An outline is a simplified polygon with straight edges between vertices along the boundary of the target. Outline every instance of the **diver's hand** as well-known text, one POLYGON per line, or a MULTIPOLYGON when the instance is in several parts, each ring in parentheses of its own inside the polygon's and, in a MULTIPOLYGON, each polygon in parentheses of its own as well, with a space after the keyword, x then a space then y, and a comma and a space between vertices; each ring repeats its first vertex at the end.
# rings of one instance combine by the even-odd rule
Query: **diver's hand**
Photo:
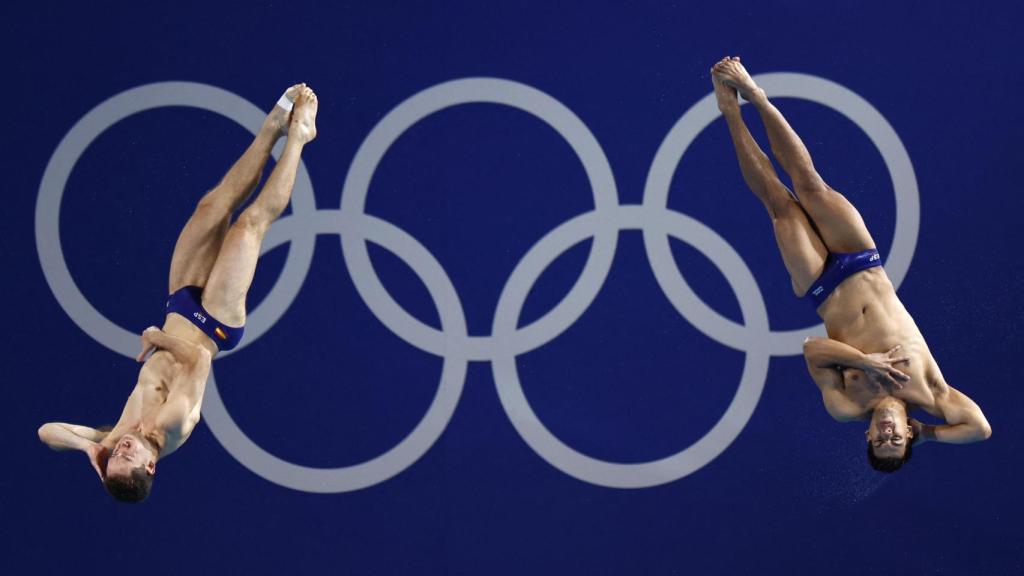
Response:
POLYGON ((909 363, 910 358, 901 354, 901 345, 897 345, 886 353, 874 353, 865 355, 865 364, 863 369, 870 381, 882 385, 902 389, 905 382, 910 381, 910 376, 895 367, 896 364, 909 363))
POLYGON ((92 466, 97 473, 101 481, 105 481, 105 473, 107 461, 109 457, 109 450, 105 447, 96 443, 90 443, 84 450, 87 455, 92 466))
POLYGON ((136 358, 137 362, 144 362, 149 354, 156 349, 156 345, 152 342, 151 335, 155 332, 160 332, 159 327, 151 326, 142 333, 141 338, 142 350, 136 358))

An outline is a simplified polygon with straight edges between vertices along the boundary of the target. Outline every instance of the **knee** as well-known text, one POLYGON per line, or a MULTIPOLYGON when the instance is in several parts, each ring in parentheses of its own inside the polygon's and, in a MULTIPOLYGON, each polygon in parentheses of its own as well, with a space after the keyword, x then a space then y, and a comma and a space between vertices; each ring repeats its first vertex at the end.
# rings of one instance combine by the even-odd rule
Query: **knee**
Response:
POLYGON ((224 200, 224 195, 220 193, 216 187, 205 194, 200 200, 195 211, 217 217, 227 217, 233 212, 233 208, 229 203, 224 200))
POLYGON ((786 220, 797 216, 801 209, 799 203, 787 194, 775 194, 769 197, 765 204, 773 221, 778 220, 786 220))
POLYGON ((233 226, 251 232, 259 234, 263 234, 269 226, 270 220, 257 206, 251 206, 243 211, 236 221, 233 226))
POLYGON ((832 190, 816 173, 813 178, 798 180, 794 179, 794 192, 800 200, 816 198, 821 198, 833 192, 832 190))

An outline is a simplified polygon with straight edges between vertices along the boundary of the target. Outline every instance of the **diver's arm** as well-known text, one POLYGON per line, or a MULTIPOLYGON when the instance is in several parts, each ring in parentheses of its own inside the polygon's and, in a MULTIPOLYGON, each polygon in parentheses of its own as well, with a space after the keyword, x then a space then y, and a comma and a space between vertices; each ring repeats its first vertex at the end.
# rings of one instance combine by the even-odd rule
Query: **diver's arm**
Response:
POLYGON ((62 423, 47 423, 40 427, 38 431, 39 438, 52 449, 56 451, 77 450, 85 453, 101 481, 105 480, 106 462, 109 456, 109 450, 98 442, 108 434, 88 427, 62 423))
POLYGON ((846 396, 839 364, 827 362, 822 356, 816 355, 813 346, 808 355, 808 339, 805 343, 805 359, 809 373, 821 392, 823 403, 828 413, 837 421, 844 422, 861 419, 864 412, 863 408, 852 401, 846 396))
POLYGON ((932 425, 921 423, 918 442, 936 441, 941 443, 960 444, 979 442, 988 439, 991 434, 991 428, 978 425, 961 424, 951 425, 932 425))
POLYGON ((911 424, 919 438, 918 442, 934 441, 943 443, 964 444, 983 441, 988 439, 992 432, 991 427, 979 406, 968 397, 950 386, 947 391, 936 398, 936 407, 941 413, 947 424, 938 425, 924 424, 912 419, 911 424))
POLYGON ((805 341, 803 347, 804 356, 809 366, 832 369, 846 367, 862 369, 868 364, 867 355, 857 349, 842 342, 826 338, 809 337, 805 341))
POLYGON ((841 370, 845 368, 854 368, 863 369, 867 361, 866 355, 854 348, 844 343, 826 338, 806 338, 803 347, 805 361, 809 372, 813 380, 824 393, 830 389, 844 390, 841 370))
POLYGON ((909 376, 895 367, 895 364, 909 361, 909 357, 900 356, 902 346, 898 345, 886 352, 867 354, 845 343, 827 338, 806 338, 803 349, 805 358, 813 376, 815 370, 833 370, 844 367, 855 368, 864 371, 868 378, 875 383, 894 387, 898 389, 903 387, 903 383, 910 380, 909 376))
POLYGON ((200 361, 203 354, 209 357, 209 351, 199 345, 184 339, 167 334, 158 328, 151 326, 144 331, 141 337, 142 351, 137 358, 138 362, 143 362, 148 354, 155 349, 167 350, 177 361, 189 366, 200 361))
POLYGON ((103 432, 87 426, 55 422, 45 424, 38 429, 38 435, 41 441, 55 451, 78 450, 84 451, 92 444, 99 443, 107 436, 108 432, 103 432))

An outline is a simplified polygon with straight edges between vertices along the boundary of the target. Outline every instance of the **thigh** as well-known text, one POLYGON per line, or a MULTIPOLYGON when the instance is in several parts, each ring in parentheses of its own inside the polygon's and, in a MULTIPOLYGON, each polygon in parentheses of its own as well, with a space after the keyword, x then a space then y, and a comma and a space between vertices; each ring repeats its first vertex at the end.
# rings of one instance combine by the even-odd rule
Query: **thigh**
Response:
POLYGON ((788 198, 775 207, 772 213, 773 226, 776 240, 785 265, 790 276, 794 293, 801 298, 820 275, 825 265, 828 249, 799 203, 791 198, 788 198))
POLYGON ((266 227, 251 222, 246 210, 229 229, 214 263, 203 291, 202 306, 221 322, 231 326, 244 326, 246 316, 246 296, 252 282, 259 257, 262 240, 266 227))
POLYGON ((875 244, 859 212, 842 194, 823 184, 824 185, 797 191, 800 204, 812 221, 829 252, 838 253, 855 252, 874 248, 875 244))
POLYGON ((171 261, 169 280, 169 293, 173 292, 184 286, 205 286, 230 225, 230 212, 204 199, 199 204, 180 233, 175 246, 171 261))

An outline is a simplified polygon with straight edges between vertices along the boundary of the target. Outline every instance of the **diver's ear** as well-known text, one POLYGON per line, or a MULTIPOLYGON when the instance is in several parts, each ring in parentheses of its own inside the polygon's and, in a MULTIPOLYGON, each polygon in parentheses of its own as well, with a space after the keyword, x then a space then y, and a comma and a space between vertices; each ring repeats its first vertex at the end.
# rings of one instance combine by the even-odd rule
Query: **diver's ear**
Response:
POLYGON ((147 463, 146 466, 146 470, 149 475, 152 476, 155 474, 156 464, 155 460, 150 459, 147 463))

